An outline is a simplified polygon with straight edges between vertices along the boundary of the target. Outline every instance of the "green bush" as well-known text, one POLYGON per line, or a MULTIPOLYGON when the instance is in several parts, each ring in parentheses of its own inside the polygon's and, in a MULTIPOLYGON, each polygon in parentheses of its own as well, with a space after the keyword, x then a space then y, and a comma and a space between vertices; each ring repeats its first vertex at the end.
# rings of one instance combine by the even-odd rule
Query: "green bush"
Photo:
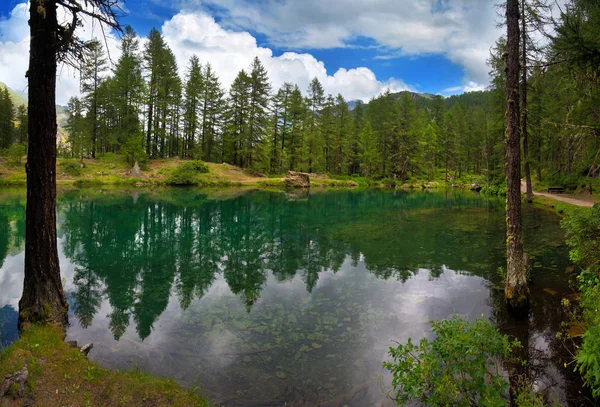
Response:
POLYGON ((401 184, 401 182, 398 182, 398 180, 390 178, 385 178, 380 181, 380 182, 382 186, 387 187, 395 187, 399 184, 401 184))
POLYGON ((581 294, 581 300, 582 318, 589 327, 583 336, 583 341, 576 358, 580 372, 586 383, 592 390, 594 397, 600 396, 600 315, 599 311, 600 297, 600 250, 600 207, 597 203, 593 209, 577 209, 570 212, 569 216, 563 219, 561 224, 567 233, 567 244, 571 247, 570 258, 584 268, 583 272, 577 277, 581 294))
POLYGON ((182 169, 189 170, 193 171, 197 173, 209 173, 209 169, 207 165, 203 162, 199 160, 195 160, 193 161, 189 161, 184 163, 178 167, 178 169, 182 169))
POLYGON ((493 196, 506 196, 506 187, 505 183, 501 183, 503 184, 492 184, 484 185, 481 190, 480 193, 484 195, 493 196))
POLYGON ((128 164, 134 165, 136 161, 140 165, 147 161, 147 156, 142 143, 143 143, 142 136, 138 135, 130 138, 121 148, 120 152, 124 157, 128 164))
POLYGON ((3 153, 9 160, 11 164, 18 165, 22 163, 22 159, 26 152, 26 147, 22 144, 13 144, 6 149, 3 153))
POLYGON ((388 350, 392 360, 382 365, 392 373, 394 392, 392 396, 398 404, 404 404, 417 400, 427 406, 506 406, 505 397, 510 385, 503 375, 502 361, 510 357, 512 350, 521 346, 517 340, 511 342, 507 336, 500 333, 486 319, 477 319, 473 324, 458 316, 451 319, 431 322, 433 333, 435 337, 432 341, 423 338, 417 346, 409 339, 407 344, 388 350))
POLYGON ((201 161, 195 160, 186 162, 180 165, 171 173, 166 182, 169 185, 182 186, 199 185, 201 182, 198 175, 204 173, 208 173, 209 169, 207 165, 201 161))
POLYGON ((66 175, 74 177, 79 176, 81 175, 81 171, 80 162, 79 162, 75 160, 64 160, 58 165, 60 166, 60 170, 66 174, 66 175))

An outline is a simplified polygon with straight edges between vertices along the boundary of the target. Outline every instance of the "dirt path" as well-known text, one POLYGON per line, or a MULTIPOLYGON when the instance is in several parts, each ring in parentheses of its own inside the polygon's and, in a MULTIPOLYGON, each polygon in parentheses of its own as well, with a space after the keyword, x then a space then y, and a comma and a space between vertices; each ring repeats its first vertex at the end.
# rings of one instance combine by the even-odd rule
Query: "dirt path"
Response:
MULTIPOLYGON (((533 191, 534 196, 542 196, 554 200, 570 204, 581 207, 586 207, 590 208, 599 201, 592 196, 586 193, 581 193, 577 195, 567 194, 555 194, 533 191)), ((525 181, 521 181, 521 191, 524 195, 526 192, 526 186, 525 181)))

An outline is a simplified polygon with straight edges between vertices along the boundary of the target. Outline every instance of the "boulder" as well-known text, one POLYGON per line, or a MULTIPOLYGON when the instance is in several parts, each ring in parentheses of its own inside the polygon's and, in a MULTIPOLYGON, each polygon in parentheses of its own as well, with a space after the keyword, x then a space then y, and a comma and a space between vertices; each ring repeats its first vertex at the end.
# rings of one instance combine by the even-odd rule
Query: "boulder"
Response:
POLYGON ((471 191, 480 192, 482 190, 482 186, 481 185, 477 183, 473 183, 471 186, 471 191))
POLYGON ((285 179, 285 183, 286 187, 291 188, 310 188, 310 179, 309 174, 305 173, 297 172, 293 171, 289 171, 285 179))
POLYGON ((24 397, 27 383, 28 379, 28 370, 25 365, 21 370, 11 374, 7 374, 4 378, 3 382, 0 385, 0 401, 2 401, 6 395, 10 395, 14 398, 20 397, 24 397), (18 394, 13 394, 16 392, 18 394))
POLYGON ((134 178, 141 178, 143 177, 143 173, 142 173, 140 168, 138 162, 136 161, 130 175, 134 178))

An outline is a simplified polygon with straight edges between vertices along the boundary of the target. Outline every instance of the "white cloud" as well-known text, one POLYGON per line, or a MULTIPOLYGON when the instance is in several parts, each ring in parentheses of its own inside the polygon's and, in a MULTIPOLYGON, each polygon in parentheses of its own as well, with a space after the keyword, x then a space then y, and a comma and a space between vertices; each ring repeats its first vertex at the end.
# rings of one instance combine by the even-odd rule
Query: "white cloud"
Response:
POLYGON ((405 56, 436 53, 445 55, 448 59, 464 68, 466 73, 465 79, 485 84, 489 81, 486 63, 490 48, 502 32, 496 25, 498 18, 495 6, 496 0, 388 0, 267 0, 259 2, 251 0, 180 0, 178 5, 190 10, 197 10, 207 6, 218 12, 224 26, 252 30, 266 35, 270 43, 279 47, 307 49, 351 46, 357 37, 372 38, 385 52, 405 56))
POLYGON ((340 93, 348 100, 361 99, 366 101, 388 89, 395 91, 410 89, 403 81, 396 79, 381 82, 370 69, 363 67, 348 69, 341 68, 332 75, 328 74, 323 62, 306 53, 287 52, 275 57, 271 49, 258 46, 255 38, 247 32, 241 32, 225 29, 216 22, 214 18, 202 11, 188 12, 182 11, 166 22, 162 27, 164 38, 175 54, 182 72, 190 57, 195 53, 202 62, 210 62, 225 88, 229 87, 240 70, 247 68, 257 55, 268 71, 274 90, 281 86, 286 81, 298 84, 302 91, 306 90, 311 79, 317 77, 322 83, 327 93, 335 94, 340 93))
POLYGON ((486 89, 486 86, 477 83, 469 80, 466 84, 459 86, 450 87, 443 90, 441 92, 442 95, 451 95, 476 91, 482 91, 486 89))
MULTIPOLYGON (((15 6, 8 19, 0 20, 0 80, 16 91, 27 94, 27 81, 25 76, 29 63, 29 44, 28 7, 27 3, 20 3, 15 6)), ((56 98, 57 104, 66 105, 70 97, 80 95, 79 86, 79 76, 77 71, 71 67, 63 65, 58 67, 56 98)), ((85 41, 103 35, 98 23, 93 23, 88 19, 83 19, 83 26, 77 29, 77 35, 85 41)), ((109 36, 106 41, 111 58, 115 62, 120 53, 117 40, 109 36)), ((70 21, 70 17, 66 16, 63 9, 59 7, 59 21, 70 21)))
MULTIPOLYGON (((412 89, 401 80, 392 78, 386 81, 380 81, 370 69, 363 67, 348 69, 341 68, 332 75, 327 72, 323 62, 306 53, 287 52, 279 56, 274 56, 271 49, 258 46, 255 38, 247 32, 226 29, 216 22, 214 18, 202 11, 188 12, 182 11, 163 24, 162 31, 166 41, 175 53, 182 76, 190 56, 196 54, 203 62, 210 62, 220 78, 222 84, 227 90, 239 71, 248 67, 255 56, 259 57, 269 72, 274 91, 286 81, 298 84, 304 92, 313 77, 317 77, 323 84, 326 92, 334 94, 340 93, 348 100, 361 99, 366 101, 388 89, 395 91, 412 89)), ((29 37, 28 33, 26 3, 16 5, 9 19, 0 22, 0 33, 3 40, 0 44, 0 80, 17 91, 26 91, 27 84, 25 74, 28 64, 29 37)), ((79 74, 72 68, 63 65, 59 70, 57 85, 57 103, 65 105, 71 96, 79 95, 79 74)), ((89 39, 101 34, 99 27, 86 20, 77 33, 82 39, 89 39)), ((112 60, 116 61, 119 55, 118 42, 113 38, 108 38, 108 47, 112 60)))

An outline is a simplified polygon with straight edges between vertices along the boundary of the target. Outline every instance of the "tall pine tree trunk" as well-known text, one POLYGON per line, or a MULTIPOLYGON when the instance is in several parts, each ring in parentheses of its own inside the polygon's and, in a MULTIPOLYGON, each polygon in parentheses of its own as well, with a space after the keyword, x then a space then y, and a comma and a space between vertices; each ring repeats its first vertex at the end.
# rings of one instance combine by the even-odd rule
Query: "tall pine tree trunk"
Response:
POLYGON ((30 59, 28 75, 28 136, 26 228, 24 288, 19 304, 19 326, 21 330, 26 324, 36 322, 67 322, 67 304, 62 286, 57 249, 56 220, 56 149, 57 131, 55 97, 57 62, 56 54, 57 34, 58 25, 56 11, 56 2, 52 0, 30 1, 30 59))
POLYGON ((525 162, 524 166, 526 182, 526 196, 529 203, 533 202, 533 195, 531 173, 529 159, 529 148, 527 122, 528 117, 527 102, 527 39, 525 14, 526 10, 526 0, 521 0, 521 27, 522 41, 521 48, 522 52, 521 65, 522 72, 521 95, 521 126, 523 142, 523 154, 525 162))
POLYGON ((522 310, 528 307, 529 290, 527 284, 523 251, 521 215, 520 144, 519 93, 519 0, 507 0, 506 14, 507 18, 507 52, 506 75, 507 108, 506 153, 506 170, 507 192, 506 211, 507 233, 507 273, 505 285, 505 298, 510 309, 517 310, 522 310))

